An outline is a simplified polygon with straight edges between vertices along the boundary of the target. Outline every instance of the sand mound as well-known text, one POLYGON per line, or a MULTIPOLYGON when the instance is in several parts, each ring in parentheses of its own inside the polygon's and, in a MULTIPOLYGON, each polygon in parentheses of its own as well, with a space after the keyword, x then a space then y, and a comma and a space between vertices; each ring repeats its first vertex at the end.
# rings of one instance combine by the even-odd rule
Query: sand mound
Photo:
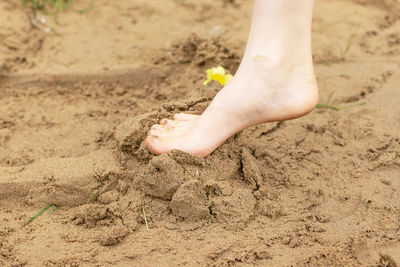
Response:
POLYGON ((186 40, 177 42, 172 45, 167 54, 167 56, 156 60, 156 63, 163 62, 170 64, 192 64, 198 67, 206 67, 208 68, 223 64, 225 68, 234 73, 239 65, 240 59, 239 55, 226 46, 220 38, 216 38, 210 39, 202 38, 196 34, 191 34, 186 40))
MULTIPOLYGON (((244 152, 241 157, 227 157, 227 151, 241 150, 231 141, 208 159, 196 157, 177 151, 168 154, 157 156, 147 154, 148 158, 133 158, 128 155, 140 155, 144 145, 138 144, 143 141, 146 133, 154 121, 155 113, 142 115, 136 118, 130 118, 117 127, 116 137, 119 141, 119 148, 127 155, 123 157, 126 168, 121 175, 126 178, 131 180, 137 190, 148 196, 170 202, 169 206, 174 216, 181 220, 194 221, 202 219, 214 220, 229 224, 245 223, 252 216, 256 201, 252 194, 253 190, 256 190, 256 184, 247 181, 251 178, 246 169, 246 177, 241 173, 240 165, 251 164, 252 158, 244 152), (137 170, 137 160, 142 161, 141 170, 137 170), (235 189, 230 185, 232 180, 237 180, 235 189), (215 161, 222 166, 215 169, 215 161)), ((255 170, 251 170, 256 176, 255 170)))
POLYGON ((98 177, 102 177, 118 171, 120 167, 112 151, 104 150, 100 150, 79 158, 67 158, 63 159, 57 158, 40 161, 26 167, 4 167, 0 169, 0 200, 6 200, 11 196, 25 198, 26 203, 37 206, 49 204, 53 204, 57 206, 77 206, 86 203, 91 192, 98 187, 98 177))

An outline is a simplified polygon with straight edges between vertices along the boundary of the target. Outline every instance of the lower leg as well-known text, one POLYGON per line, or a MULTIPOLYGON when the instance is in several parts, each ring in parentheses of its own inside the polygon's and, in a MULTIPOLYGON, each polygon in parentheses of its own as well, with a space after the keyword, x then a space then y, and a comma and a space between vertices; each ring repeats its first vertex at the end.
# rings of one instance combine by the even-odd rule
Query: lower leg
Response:
POLYGON ((255 124, 296 118, 310 112, 314 107, 318 99, 318 92, 313 69, 311 53, 311 25, 313 0, 255 0, 253 18, 248 42, 245 53, 239 68, 232 81, 219 92, 210 105, 201 116, 176 115, 174 121, 163 120, 159 125, 153 126, 146 141, 150 150, 156 153, 166 153, 173 149, 177 149, 196 155, 204 156, 210 153, 228 138, 237 132, 255 124))
POLYGON ((253 59, 258 53, 269 56, 270 61, 278 63, 283 59, 291 57, 295 57, 303 60, 309 60, 311 57, 311 25, 314 0, 255 0, 251 28, 245 54, 245 58, 253 59))

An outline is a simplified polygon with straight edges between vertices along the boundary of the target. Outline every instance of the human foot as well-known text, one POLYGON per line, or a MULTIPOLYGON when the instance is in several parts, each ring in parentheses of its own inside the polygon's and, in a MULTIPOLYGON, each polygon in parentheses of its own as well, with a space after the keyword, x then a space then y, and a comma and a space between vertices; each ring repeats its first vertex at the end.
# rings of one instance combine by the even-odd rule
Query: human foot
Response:
POLYGON ((234 134, 250 126, 260 123, 292 119, 306 114, 312 110, 318 101, 318 91, 313 70, 311 50, 311 25, 314 0, 255 0, 252 23, 249 38, 244 56, 240 66, 232 81, 217 94, 210 105, 201 116, 177 115, 173 121, 164 120, 158 125, 152 127, 146 140, 149 150, 157 154, 166 153, 174 149, 180 150, 194 155, 203 156, 208 155, 227 139, 234 134))
POLYGON ((261 123, 293 119, 306 114, 314 108, 318 99, 318 91, 313 70, 312 63, 300 65, 294 64, 286 65, 282 62, 278 64, 270 64, 253 56, 253 60, 244 60, 233 80, 219 92, 201 116, 188 114, 176 114, 172 120, 164 119, 152 127, 146 139, 146 143, 150 151, 156 154, 167 153, 174 149, 180 150, 198 156, 207 156, 227 139, 236 133, 250 126, 261 123))

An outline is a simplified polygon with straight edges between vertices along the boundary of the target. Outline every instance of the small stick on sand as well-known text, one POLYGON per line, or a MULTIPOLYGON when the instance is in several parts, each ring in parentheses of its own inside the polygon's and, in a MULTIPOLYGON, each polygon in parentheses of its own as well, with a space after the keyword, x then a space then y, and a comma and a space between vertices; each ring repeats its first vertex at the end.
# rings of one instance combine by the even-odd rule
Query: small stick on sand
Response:
POLYGON ((149 228, 146 215, 144 206, 142 207, 143 213, 143 214, 146 226, 147 231, 149 231, 149 228))

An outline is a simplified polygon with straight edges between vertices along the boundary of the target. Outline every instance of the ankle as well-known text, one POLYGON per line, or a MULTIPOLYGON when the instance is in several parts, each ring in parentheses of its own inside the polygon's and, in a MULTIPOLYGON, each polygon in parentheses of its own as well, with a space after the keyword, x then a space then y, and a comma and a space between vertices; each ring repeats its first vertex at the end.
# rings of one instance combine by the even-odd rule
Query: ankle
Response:
POLYGON ((275 41, 274 44, 269 44, 266 48, 258 49, 250 49, 246 51, 243 57, 242 64, 255 63, 259 63, 271 69, 284 65, 290 66, 291 65, 305 65, 309 67, 313 65, 312 56, 311 45, 306 42, 303 44, 297 42, 296 47, 289 46, 291 47, 287 47, 279 42, 275 41), (302 53, 298 53, 299 50, 302 53))

